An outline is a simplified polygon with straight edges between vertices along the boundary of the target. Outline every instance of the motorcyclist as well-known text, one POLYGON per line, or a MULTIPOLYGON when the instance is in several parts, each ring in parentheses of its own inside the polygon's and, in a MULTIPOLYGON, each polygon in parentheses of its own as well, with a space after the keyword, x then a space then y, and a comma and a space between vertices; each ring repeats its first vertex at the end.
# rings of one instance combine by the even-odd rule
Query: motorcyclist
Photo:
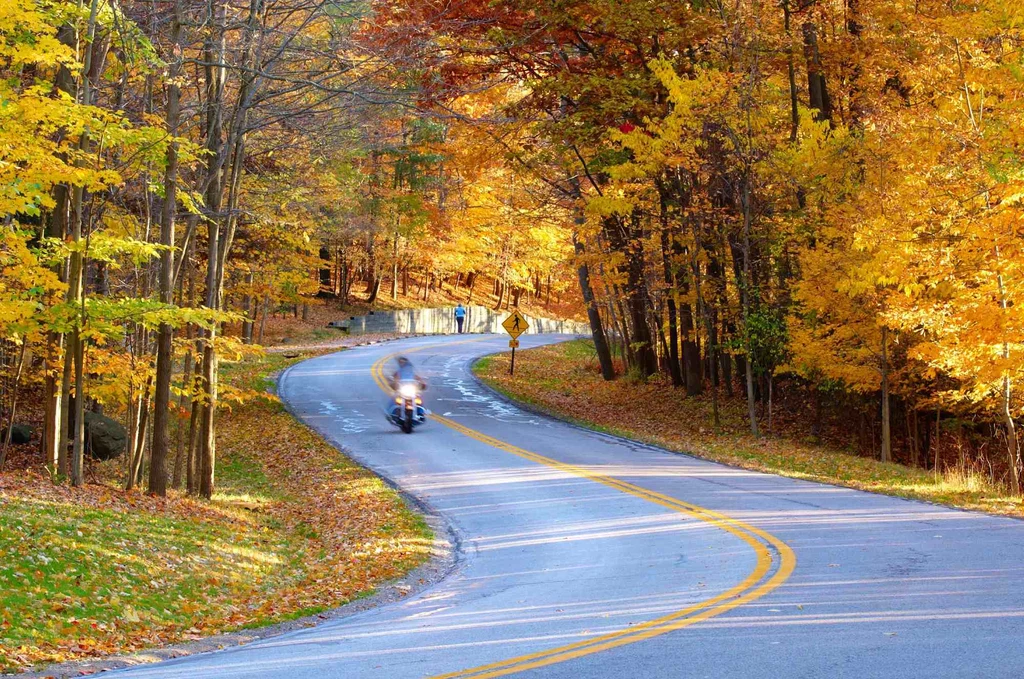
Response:
POLYGON ((397 359, 397 368, 391 378, 391 387, 397 391, 401 383, 412 381, 416 382, 421 390, 426 389, 426 381, 416 373, 414 366, 408 358, 400 355, 397 359))
MULTIPOLYGON (((405 356, 399 356, 397 360, 397 368, 391 376, 390 385, 394 391, 395 397, 389 404, 387 409, 388 419, 394 424, 402 427, 407 433, 411 432, 407 422, 403 425, 404 416, 402 408, 403 398, 410 398, 401 394, 402 384, 415 383, 419 391, 426 390, 426 382, 421 376, 417 374, 411 362, 405 356)), ((417 394, 415 401, 415 422, 422 422, 427 414, 421 400, 417 394)))

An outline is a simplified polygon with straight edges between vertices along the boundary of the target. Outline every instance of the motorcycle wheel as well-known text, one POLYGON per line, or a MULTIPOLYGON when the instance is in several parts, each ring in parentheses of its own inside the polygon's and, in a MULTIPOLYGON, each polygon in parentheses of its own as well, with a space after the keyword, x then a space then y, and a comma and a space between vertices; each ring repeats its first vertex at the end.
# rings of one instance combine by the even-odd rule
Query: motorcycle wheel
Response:
POLYGON ((405 410, 405 417, 402 424, 402 431, 408 434, 413 432, 413 415, 411 410, 405 410))

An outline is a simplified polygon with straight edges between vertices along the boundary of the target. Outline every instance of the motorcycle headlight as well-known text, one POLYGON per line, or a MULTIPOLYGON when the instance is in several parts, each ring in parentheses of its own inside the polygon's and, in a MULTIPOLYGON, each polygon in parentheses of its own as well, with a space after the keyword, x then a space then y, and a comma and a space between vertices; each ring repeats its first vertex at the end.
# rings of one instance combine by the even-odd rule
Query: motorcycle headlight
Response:
POLYGON ((417 394, 417 388, 413 385, 402 385, 399 391, 400 395, 404 398, 409 399, 415 398, 417 394))

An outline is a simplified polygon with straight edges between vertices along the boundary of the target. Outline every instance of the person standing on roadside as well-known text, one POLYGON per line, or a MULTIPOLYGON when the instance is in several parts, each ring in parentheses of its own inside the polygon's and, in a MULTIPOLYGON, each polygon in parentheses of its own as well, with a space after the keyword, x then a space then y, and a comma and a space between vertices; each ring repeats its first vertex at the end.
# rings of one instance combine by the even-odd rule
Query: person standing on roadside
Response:
POLYGON ((454 316, 457 327, 457 331, 460 335, 464 332, 463 328, 466 315, 466 310, 460 302, 454 310, 454 316))

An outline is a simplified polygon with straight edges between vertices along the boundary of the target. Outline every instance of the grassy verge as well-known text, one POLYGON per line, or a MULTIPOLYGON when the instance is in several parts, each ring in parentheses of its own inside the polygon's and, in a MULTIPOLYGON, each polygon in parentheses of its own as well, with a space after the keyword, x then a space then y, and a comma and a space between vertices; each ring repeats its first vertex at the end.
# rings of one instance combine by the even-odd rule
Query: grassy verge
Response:
POLYGON ((517 352, 515 377, 508 376, 509 357, 506 353, 480 360, 473 369, 487 384, 510 397, 581 425, 744 468, 943 504, 949 506, 1024 517, 1024 504, 984 476, 953 470, 940 475, 897 464, 886 464, 840 450, 784 436, 756 439, 746 434, 745 405, 739 401, 724 401, 721 411, 722 427, 717 435, 712 429, 711 405, 708 397, 686 398, 664 381, 656 379, 641 384, 623 378, 609 383, 601 379, 592 345, 584 340, 517 352))
MULTIPOLYGON (((330 445, 291 416, 274 399, 252 399, 221 416, 218 437, 218 494, 208 504, 174 493, 165 500, 124 492, 116 485, 116 468, 94 468, 90 484, 80 490, 52 484, 44 475, 29 471, 0 474, 0 668, 11 671, 42 663, 123 652, 281 621, 334 607, 370 593, 381 582, 401 575, 427 558, 431 532, 381 480, 344 458, 330 445)), ((225 367, 225 380, 241 388, 266 388, 268 375, 296 360, 272 355, 259 360, 225 367)))

